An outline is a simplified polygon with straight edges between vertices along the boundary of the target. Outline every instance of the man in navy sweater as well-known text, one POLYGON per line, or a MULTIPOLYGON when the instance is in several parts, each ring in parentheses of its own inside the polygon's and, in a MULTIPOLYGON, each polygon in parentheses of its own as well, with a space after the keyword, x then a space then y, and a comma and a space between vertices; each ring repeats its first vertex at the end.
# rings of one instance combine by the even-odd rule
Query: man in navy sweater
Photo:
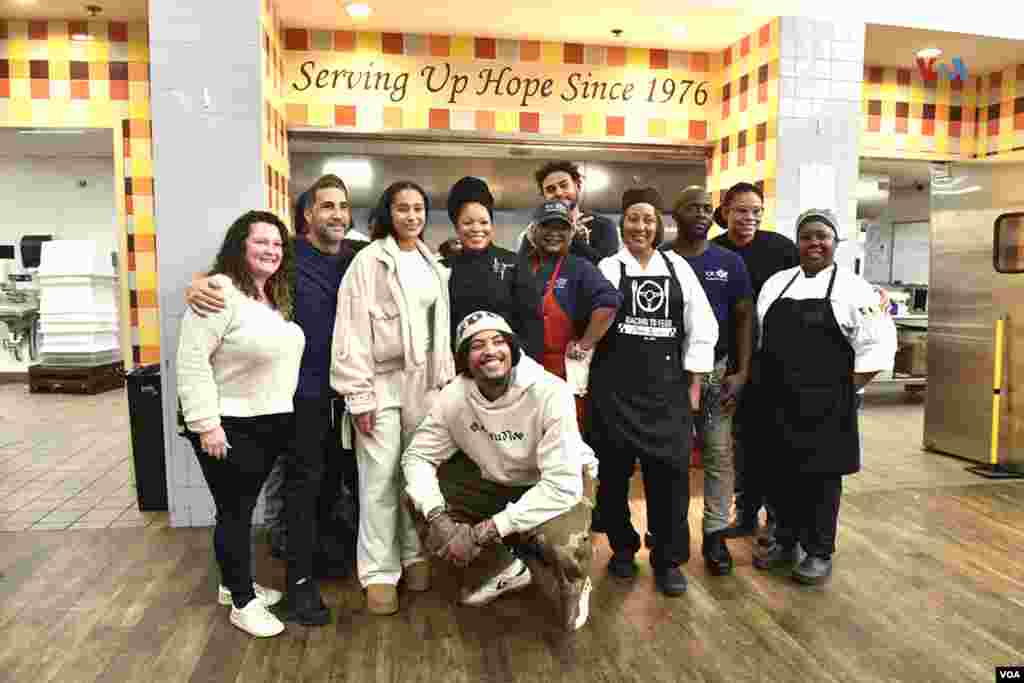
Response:
MULTIPOLYGON (((307 192, 308 200, 300 204, 307 227, 303 236, 295 240, 296 264, 294 302, 294 320, 303 330, 306 340, 295 399, 295 437, 292 449, 284 455, 284 506, 288 532, 287 549, 287 598, 275 611, 282 620, 308 625, 324 625, 330 620, 330 613, 322 601, 314 577, 314 560, 321 541, 318 526, 329 519, 345 474, 342 466, 349 461, 338 454, 339 442, 332 429, 336 397, 329 383, 330 353, 340 282, 354 253, 366 243, 344 239, 352 220, 347 188, 338 176, 327 175, 320 178, 307 192)), ((205 279, 193 283, 188 295, 189 304, 194 308, 216 310, 223 300, 205 279)))

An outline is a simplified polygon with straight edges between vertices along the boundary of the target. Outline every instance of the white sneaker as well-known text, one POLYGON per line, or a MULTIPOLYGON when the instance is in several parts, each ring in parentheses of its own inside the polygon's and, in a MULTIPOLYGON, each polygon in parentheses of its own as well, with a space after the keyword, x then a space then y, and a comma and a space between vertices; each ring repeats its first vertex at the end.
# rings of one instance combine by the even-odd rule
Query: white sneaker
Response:
POLYGON ((488 604, 504 593, 524 588, 532 582, 532 577, 530 571, 520 559, 516 558, 506 569, 485 582, 473 592, 463 595, 459 602, 463 605, 470 606, 480 606, 488 604))
POLYGON ((574 586, 564 588, 563 599, 565 622, 565 628, 571 632, 579 629, 587 622, 589 615, 589 601, 592 588, 592 581, 588 576, 577 594, 574 586))
MULTIPOLYGON (((266 608, 278 604, 283 598, 283 593, 274 589, 270 588, 254 583, 253 587, 256 597, 266 608)), ((218 603, 223 606, 231 606, 233 603, 231 591, 221 584, 218 591, 218 603)))
POLYGON ((240 629, 256 637, 269 637, 279 635, 284 629, 284 624, 265 607, 259 599, 255 598, 249 601, 243 609, 232 607, 230 615, 230 622, 240 629))

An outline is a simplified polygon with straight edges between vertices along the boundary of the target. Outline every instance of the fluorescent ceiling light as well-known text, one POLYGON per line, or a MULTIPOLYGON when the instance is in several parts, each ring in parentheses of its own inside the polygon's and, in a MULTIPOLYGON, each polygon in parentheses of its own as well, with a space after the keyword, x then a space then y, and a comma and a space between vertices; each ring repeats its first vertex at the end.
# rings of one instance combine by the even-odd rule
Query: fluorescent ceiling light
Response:
POLYGON ((981 186, 976 185, 955 189, 940 189, 934 190, 934 194, 939 195, 961 195, 976 192, 982 190, 981 186))
POLYGON ((880 182, 876 179, 862 179, 857 181, 856 194, 856 198, 861 201, 876 200, 887 198, 889 194, 888 191, 880 189, 880 182))
POLYGON ((599 192, 608 187, 610 183, 610 179, 608 175, 603 169, 596 167, 588 167, 585 173, 585 190, 592 192, 599 192))
POLYGON ((370 188, 372 184, 374 172, 371 162, 366 159, 336 159, 325 162, 323 169, 323 174, 333 174, 338 176, 350 187, 370 188))
POLYGON ((26 129, 17 131, 19 135, 80 135, 85 133, 85 131, 80 129, 54 128, 41 128, 39 129, 26 129))
POLYGON ((923 59, 930 59, 937 58, 943 54, 943 52, 940 48, 934 47, 924 48, 916 52, 916 56, 923 59))
POLYGON ((345 5, 345 8, 350 17, 354 19, 365 19, 372 13, 369 4, 361 2, 352 2, 345 5))

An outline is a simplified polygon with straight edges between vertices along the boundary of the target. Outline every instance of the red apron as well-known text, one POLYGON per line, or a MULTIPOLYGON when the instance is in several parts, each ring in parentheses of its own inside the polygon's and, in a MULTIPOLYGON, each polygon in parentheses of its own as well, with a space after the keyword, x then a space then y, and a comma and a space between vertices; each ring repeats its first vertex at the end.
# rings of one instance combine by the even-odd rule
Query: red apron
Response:
MULTIPOLYGON (((541 318, 543 322, 544 338, 544 346, 542 356, 542 365, 549 372, 561 378, 566 379, 565 353, 569 344, 574 338, 574 324, 556 300, 554 290, 565 256, 559 258, 551 277, 547 283, 541 306, 541 318)), ((584 400, 579 396, 575 397, 578 423, 583 429, 584 400)))

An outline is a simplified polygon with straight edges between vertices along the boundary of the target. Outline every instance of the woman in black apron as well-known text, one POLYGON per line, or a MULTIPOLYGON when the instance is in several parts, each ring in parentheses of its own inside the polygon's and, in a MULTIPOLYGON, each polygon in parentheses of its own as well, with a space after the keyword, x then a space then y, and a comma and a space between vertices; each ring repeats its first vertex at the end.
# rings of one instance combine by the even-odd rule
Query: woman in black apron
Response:
POLYGON ((755 565, 763 569, 779 567, 792 568, 794 578, 806 584, 825 583, 831 574, 843 475, 855 473, 861 468, 856 392, 882 368, 855 372, 855 361, 870 354, 884 365, 890 320, 877 311, 877 297, 858 275, 840 270, 833 260, 838 237, 835 218, 831 211, 810 211, 801 216, 796 227, 801 266, 778 273, 765 284, 757 307, 762 321, 761 432, 765 454, 770 454, 778 503, 776 544, 755 557, 755 565), (837 317, 837 306, 844 318, 842 327, 837 317))
POLYGON ((629 483, 637 459, 642 465, 649 530, 654 541, 650 557, 658 589, 670 597, 684 593, 688 584, 679 567, 689 559, 690 536, 688 523, 691 411, 698 408, 701 375, 713 368, 713 351, 717 336, 717 322, 695 275, 683 259, 656 250, 664 231, 659 209, 661 202, 656 189, 642 188, 624 193, 622 232, 625 246, 619 253, 600 262, 602 271, 613 284, 617 282, 624 299, 613 326, 598 345, 591 367, 588 441, 600 457, 598 504, 613 553, 608 570, 615 577, 634 578, 638 570, 633 558, 642 543, 631 522, 628 504, 629 483))

